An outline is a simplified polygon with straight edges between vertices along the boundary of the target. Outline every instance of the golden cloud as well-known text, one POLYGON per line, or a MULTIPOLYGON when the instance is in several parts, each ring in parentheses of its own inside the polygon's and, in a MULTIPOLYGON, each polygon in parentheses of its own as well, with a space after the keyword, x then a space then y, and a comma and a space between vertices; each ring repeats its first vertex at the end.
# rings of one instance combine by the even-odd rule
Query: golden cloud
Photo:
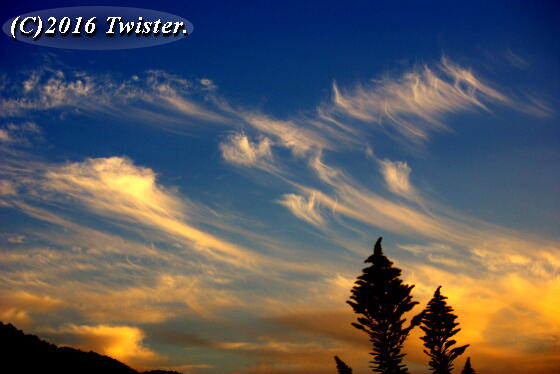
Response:
POLYGON ((128 326, 94 325, 82 325, 68 324, 67 326, 50 332, 56 335, 59 335, 62 340, 71 338, 77 341, 76 347, 86 350, 92 350, 101 354, 109 356, 125 363, 135 368, 141 368, 152 367, 163 360, 164 358, 142 344, 145 336, 142 330, 136 327, 128 326))

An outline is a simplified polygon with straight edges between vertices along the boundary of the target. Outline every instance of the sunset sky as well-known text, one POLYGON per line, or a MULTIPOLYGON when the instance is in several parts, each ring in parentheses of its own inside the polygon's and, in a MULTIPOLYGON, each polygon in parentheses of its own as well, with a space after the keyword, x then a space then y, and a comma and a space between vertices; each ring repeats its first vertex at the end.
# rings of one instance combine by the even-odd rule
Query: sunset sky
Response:
MULTIPOLYGON (((479 373, 557 373, 560 367, 560 27, 560 7, 554 1, 419 1, 239 1, 130 1, 110 4, 152 9, 182 16, 195 25, 193 34, 179 41, 155 47, 112 51, 63 50, 18 42, 0 37, 0 320, 55 343, 105 353, 138 369, 158 368, 200 374, 315 374, 336 372, 333 356, 338 355, 359 374, 368 373, 368 337, 350 325, 355 316, 346 302, 377 237, 383 236, 384 253, 403 271, 402 280, 412 285, 418 313, 439 285, 459 318, 458 344, 471 344, 456 366, 462 368, 467 355, 479 373)), ((34 10, 80 5, 106 5, 106 1, 4 2, 0 22, 34 10)), ((406 341, 407 363, 413 373, 428 372, 418 330, 406 341)))

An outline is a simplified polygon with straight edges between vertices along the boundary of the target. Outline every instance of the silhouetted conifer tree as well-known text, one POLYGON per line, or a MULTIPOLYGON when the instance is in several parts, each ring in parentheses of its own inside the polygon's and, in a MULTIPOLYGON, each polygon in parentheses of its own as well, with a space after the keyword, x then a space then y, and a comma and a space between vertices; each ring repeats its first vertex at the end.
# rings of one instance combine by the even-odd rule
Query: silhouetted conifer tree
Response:
POLYGON ((424 351, 430 358, 429 365, 434 374, 450 374, 453 368, 453 361, 464 352, 469 345, 452 348, 457 342, 451 338, 461 330, 456 327, 460 324, 456 322, 457 316, 453 314, 453 308, 445 303, 447 298, 440 293, 441 285, 435 292, 433 297, 428 304, 423 314, 421 328, 425 334, 422 339, 426 348, 424 351))
POLYGON ((352 374, 352 369, 343 362, 338 356, 334 356, 334 358, 336 362, 338 374, 352 374))
POLYGON ((468 357, 465 364, 463 369, 461 372, 461 374, 476 374, 475 370, 471 367, 470 358, 471 357, 468 357))
POLYGON ((348 303, 359 316, 353 326, 367 333, 373 346, 371 354, 375 358, 371 362, 373 371, 386 374, 404 374, 409 372, 402 362, 405 354, 401 353, 404 342, 413 327, 419 324, 423 314, 415 316, 408 327, 403 326, 406 320, 402 316, 411 310, 417 303, 412 301, 411 290, 414 286, 405 285, 400 278, 401 270, 393 266, 393 264, 382 252, 381 244, 382 238, 379 238, 375 245, 373 254, 364 262, 372 264, 363 270, 363 274, 359 276, 352 290, 352 294, 348 303))

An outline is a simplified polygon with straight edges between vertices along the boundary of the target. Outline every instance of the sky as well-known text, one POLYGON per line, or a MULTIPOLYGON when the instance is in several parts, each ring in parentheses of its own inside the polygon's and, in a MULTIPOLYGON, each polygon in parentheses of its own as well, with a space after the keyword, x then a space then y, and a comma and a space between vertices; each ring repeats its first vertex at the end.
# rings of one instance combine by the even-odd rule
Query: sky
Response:
MULTIPOLYGON (((335 372, 333 356, 338 355, 359 374, 368 372, 368 337, 350 325, 356 318, 346 300, 378 237, 383 236, 384 253, 400 268, 420 311, 439 285, 459 318, 458 344, 471 344, 455 365, 460 369, 468 356, 479 373, 556 373, 560 367, 560 120, 560 55, 558 5, 551 1, 438 2, 296 1, 223 2, 213 1, 114 2, 110 5, 151 9, 181 16, 193 24, 194 32, 177 42, 145 48, 97 51, 58 49, 13 41, 2 34, 0 45, 0 320, 55 343, 105 353, 136 368, 179 370, 186 374, 310 374, 335 372)), ((78 5, 109 5, 105 2, 30 1, 2 4, 2 21, 31 11, 78 5)), ((406 362, 413 374, 428 371, 418 330, 406 342, 406 362)))

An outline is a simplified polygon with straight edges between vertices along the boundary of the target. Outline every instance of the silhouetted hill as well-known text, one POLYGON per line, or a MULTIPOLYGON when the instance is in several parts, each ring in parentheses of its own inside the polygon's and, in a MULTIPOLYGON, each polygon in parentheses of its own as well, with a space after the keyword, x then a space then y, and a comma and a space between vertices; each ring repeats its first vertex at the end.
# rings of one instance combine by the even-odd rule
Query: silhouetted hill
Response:
MULTIPOLYGON (((40 339, 36 336, 25 334, 10 324, 4 324, 0 321, 0 372, 8 374, 33 374, 37 373, 70 374, 139 374, 139 372, 113 358, 96 353, 92 351, 86 352, 77 349, 66 347, 58 347, 40 339)), ((181 374, 177 372, 156 370, 143 373, 144 374, 181 374)))

